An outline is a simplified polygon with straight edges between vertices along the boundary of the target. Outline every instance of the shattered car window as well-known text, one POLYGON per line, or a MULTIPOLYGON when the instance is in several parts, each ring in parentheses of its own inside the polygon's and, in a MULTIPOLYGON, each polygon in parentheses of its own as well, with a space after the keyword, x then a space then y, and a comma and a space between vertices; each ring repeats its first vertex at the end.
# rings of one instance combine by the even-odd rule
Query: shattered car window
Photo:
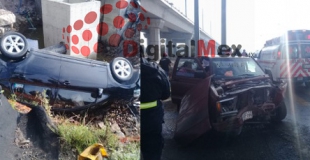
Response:
POLYGON ((257 76, 264 75, 264 73, 261 69, 253 59, 247 58, 215 58, 211 60, 212 62, 212 69, 215 76, 231 77, 250 76, 257 76))
POLYGON ((181 76, 189 77, 193 77, 195 76, 195 72, 196 72, 202 68, 198 67, 198 65, 197 61, 193 60, 195 59, 180 59, 177 69, 177 71, 176 75, 181 76))

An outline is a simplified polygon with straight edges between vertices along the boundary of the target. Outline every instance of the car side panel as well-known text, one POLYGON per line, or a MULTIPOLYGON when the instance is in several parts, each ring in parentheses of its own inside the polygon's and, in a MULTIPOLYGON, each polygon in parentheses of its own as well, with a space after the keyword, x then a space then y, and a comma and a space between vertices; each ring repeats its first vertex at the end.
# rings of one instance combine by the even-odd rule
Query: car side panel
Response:
POLYGON ((52 56, 41 54, 30 54, 25 60, 21 62, 16 64, 16 67, 12 70, 10 82, 18 81, 24 83, 26 83, 36 85, 42 85, 52 87, 56 87, 56 86, 58 82, 60 66, 60 58, 56 56, 52 56))
POLYGON ((10 83, 13 93, 22 98, 34 101, 40 101, 40 99, 34 98, 39 96, 37 95, 45 96, 45 98, 49 99, 51 104, 53 102, 55 95, 55 88, 57 87, 58 83, 60 65, 60 59, 59 57, 46 54, 35 53, 31 52, 25 59, 21 61, 11 65, 12 70, 11 71, 10 83))
POLYGON ((92 60, 87 61, 83 60, 74 59, 66 58, 62 57, 61 62, 60 76, 59 80, 60 84, 60 87, 68 88, 75 88, 79 90, 86 90, 100 88, 106 88, 107 86, 108 65, 101 65, 97 63, 92 63, 92 60))

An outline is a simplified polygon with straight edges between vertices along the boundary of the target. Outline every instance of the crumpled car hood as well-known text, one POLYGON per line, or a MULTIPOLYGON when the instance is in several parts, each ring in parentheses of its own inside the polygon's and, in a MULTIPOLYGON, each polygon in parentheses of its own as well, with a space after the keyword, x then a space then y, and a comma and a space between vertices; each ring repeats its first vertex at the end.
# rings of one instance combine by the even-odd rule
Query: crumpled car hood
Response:
POLYGON ((221 86, 224 87, 231 85, 237 84, 241 84, 245 82, 254 81, 265 80, 270 78, 267 76, 257 76, 259 77, 247 78, 240 79, 234 80, 228 80, 222 83, 221 86))
POLYGON ((232 81, 229 81, 224 84, 225 85, 239 84, 242 83, 249 81, 263 80, 268 79, 270 78, 267 76, 258 76, 260 77, 249 78, 232 81))
POLYGON ((236 94, 242 92, 244 92, 250 89, 259 88, 270 88, 274 86, 272 84, 269 80, 268 82, 269 77, 267 76, 258 76, 260 77, 246 78, 231 80, 213 80, 214 83, 213 83, 217 91, 219 92, 219 88, 221 93, 219 93, 217 94, 222 94, 222 92, 225 92, 227 94, 236 94))

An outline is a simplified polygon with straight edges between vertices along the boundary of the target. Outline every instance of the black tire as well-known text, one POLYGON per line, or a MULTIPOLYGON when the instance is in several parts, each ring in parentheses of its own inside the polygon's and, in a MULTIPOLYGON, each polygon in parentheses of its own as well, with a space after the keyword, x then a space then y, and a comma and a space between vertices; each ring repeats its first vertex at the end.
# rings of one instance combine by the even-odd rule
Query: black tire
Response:
POLYGON ((181 111, 180 110, 180 103, 175 104, 177 105, 177 112, 181 111))
POLYGON ((180 109, 180 105, 181 101, 175 99, 171 99, 172 103, 176 105, 177 109, 177 111, 178 113, 180 109))
POLYGON ((286 117, 287 113, 287 109, 285 103, 282 101, 279 105, 277 109, 275 111, 275 115, 271 117, 271 122, 280 122, 286 117))
POLYGON ((122 57, 115 57, 110 64, 110 66, 111 72, 115 80, 121 83, 122 82, 127 81, 131 79, 133 74, 133 67, 131 63, 126 59, 122 57))
POLYGON ((1 37, 0 44, 0 50, 3 55, 7 58, 12 59, 18 59, 22 57, 27 53, 28 49, 28 43, 26 37, 19 33, 15 32, 7 32, 1 37))
POLYGON ((230 132, 229 135, 233 137, 239 136, 241 134, 243 127, 243 126, 240 127, 230 132))

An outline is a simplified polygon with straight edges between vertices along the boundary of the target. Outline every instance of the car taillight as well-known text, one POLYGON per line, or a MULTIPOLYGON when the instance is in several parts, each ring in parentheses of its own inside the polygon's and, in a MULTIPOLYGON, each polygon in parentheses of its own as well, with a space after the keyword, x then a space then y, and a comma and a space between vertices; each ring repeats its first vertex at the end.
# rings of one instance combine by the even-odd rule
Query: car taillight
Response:
POLYGON ((277 54, 277 59, 281 59, 281 53, 280 50, 277 54))

